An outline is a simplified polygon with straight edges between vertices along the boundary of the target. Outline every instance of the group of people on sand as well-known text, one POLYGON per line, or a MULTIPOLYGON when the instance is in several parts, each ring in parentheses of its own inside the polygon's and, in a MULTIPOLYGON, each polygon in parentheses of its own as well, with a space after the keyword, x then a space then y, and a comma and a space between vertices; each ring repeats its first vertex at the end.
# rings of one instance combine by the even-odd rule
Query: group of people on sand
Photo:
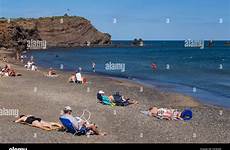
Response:
POLYGON ((130 98, 125 98, 127 97, 123 96, 118 92, 117 92, 114 94, 109 96, 105 95, 105 92, 101 90, 97 93, 97 98, 99 101, 101 103, 105 105, 118 106, 127 106, 133 104, 138 104, 138 102, 134 100, 130 100, 130 98))
MULTIPOLYGON (((141 113, 151 117, 155 117, 159 119, 174 120, 190 120, 192 117, 192 111, 189 109, 185 109, 182 111, 180 111, 176 109, 162 108, 152 107, 145 111, 141 111, 141 113)), ((110 96, 105 95, 105 92, 101 90, 97 93, 97 98, 99 101, 101 103, 105 105, 116 106, 127 106, 133 104, 137 104, 139 103, 135 100, 130 100, 130 98, 125 98, 127 97, 123 96, 118 92, 110 96)))
POLYGON ((36 117, 32 115, 20 115, 14 122, 18 123, 27 124, 33 127, 36 127, 47 131, 56 130, 60 130, 64 131, 69 132, 75 135, 89 135, 87 134, 94 135, 106 135, 106 133, 100 132, 95 124, 93 124, 86 120, 84 120, 80 117, 76 116, 77 117, 73 116, 71 107, 70 106, 66 106, 62 111, 62 112, 59 118, 61 125, 60 123, 45 121, 42 119, 38 117, 36 117), (63 121, 63 120, 67 120, 68 122, 63 121))
POLYGON ((3 76, 10 77, 20 76, 21 74, 15 72, 15 70, 8 64, 6 64, 2 69, 0 66, 0 76, 3 77, 3 76))
MULTIPOLYGON (((32 115, 20 115, 18 119, 14 121, 17 123, 22 123, 26 124, 49 131, 51 130, 62 129, 75 135, 86 135, 90 134, 99 135, 106 135, 106 133, 100 132, 95 124, 89 122, 89 120, 85 120, 78 116, 73 116, 71 107, 70 106, 66 106, 62 111, 62 113, 59 118, 59 119, 61 123, 58 123, 45 121, 40 118, 36 117, 32 115)), ((182 112, 176 109, 160 108, 154 107, 149 108, 147 111, 142 111, 140 112, 146 115, 146 116, 155 117, 159 119, 174 120, 190 120, 192 117, 192 111, 189 109, 184 109, 182 112)), ((102 103, 103 105, 118 106, 126 106, 134 104, 138 104, 139 103, 135 100, 131 100, 131 99, 124 96, 119 92, 116 92, 110 96, 105 94, 104 90, 99 90, 96 96, 98 100, 98 102, 102 103)), ((86 78, 83 78, 81 74, 81 68, 79 68, 76 72, 72 74, 70 78, 69 77, 68 82, 73 83, 83 84, 86 83, 86 78)), ((10 70, 12 73, 12 70, 9 65, 7 65, 2 69, 1 70, 1 74, 7 72, 8 72, 9 77, 11 75, 10 70)), ((50 76, 54 76, 58 74, 51 68, 50 68, 47 75, 50 76)), ((27 69, 31 69, 32 70, 33 61, 28 61, 27 66, 26 64, 27 69)), ((95 68, 95 63, 94 66, 95 68)))

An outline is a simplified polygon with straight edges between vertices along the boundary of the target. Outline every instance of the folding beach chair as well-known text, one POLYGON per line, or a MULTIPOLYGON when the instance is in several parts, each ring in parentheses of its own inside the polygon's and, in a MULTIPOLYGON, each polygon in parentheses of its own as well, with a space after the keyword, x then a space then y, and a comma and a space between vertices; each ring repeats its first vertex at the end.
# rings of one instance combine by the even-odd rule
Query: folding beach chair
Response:
POLYGON ((76 135, 80 136, 81 135, 85 135, 86 133, 86 131, 84 130, 79 130, 76 128, 74 126, 69 119, 62 117, 59 118, 59 119, 65 128, 67 130, 65 131, 71 133, 75 136, 76 135))

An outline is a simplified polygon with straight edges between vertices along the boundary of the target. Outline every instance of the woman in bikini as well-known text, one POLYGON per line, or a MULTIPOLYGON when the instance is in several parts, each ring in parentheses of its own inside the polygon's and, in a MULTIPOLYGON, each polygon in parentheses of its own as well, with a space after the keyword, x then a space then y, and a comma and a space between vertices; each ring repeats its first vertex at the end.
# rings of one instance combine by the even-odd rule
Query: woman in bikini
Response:
POLYGON ((34 127, 40 128, 48 131, 56 129, 60 129, 64 127, 61 124, 53 122, 50 122, 44 121, 40 118, 38 118, 32 115, 20 115, 19 119, 15 120, 16 123, 23 123, 28 124, 34 127))

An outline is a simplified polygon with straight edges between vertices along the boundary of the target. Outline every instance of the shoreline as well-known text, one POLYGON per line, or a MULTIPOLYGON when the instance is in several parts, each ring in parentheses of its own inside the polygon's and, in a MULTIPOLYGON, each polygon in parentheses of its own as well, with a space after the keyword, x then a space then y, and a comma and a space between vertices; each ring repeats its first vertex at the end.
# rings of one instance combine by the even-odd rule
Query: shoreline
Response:
MULTIPOLYGON (((64 106, 69 105, 73 108, 75 114, 81 114, 84 109, 88 109, 92 115, 90 120, 98 124, 99 129, 108 133, 106 137, 96 136, 85 137, 87 136, 74 137, 70 134, 66 134, 62 132, 49 132, 23 125, 17 124, 12 122, 15 118, 12 116, 0 116, 0 122, 2 126, 0 142, 3 143, 230 143, 230 137, 229 127, 230 121, 230 110, 213 106, 207 106, 197 102, 193 98, 176 93, 165 93, 153 88, 129 81, 124 81, 100 76, 90 75, 86 75, 89 82, 86 86, 67 83, 69 72, 63 72, 58 70, 59 77, 55 78, 47 78, 42 74, 47 71, 43 68, 38 72, 28 71, 21 65, 17 63, 10 63, 19 73, 23 73, 21 77, 6 77, 0 78, 0 106, 6 108, 14 108, 19 110, 20 114, 32 114, 42 118, 48 121, 54 121, 58 122, 58 118, 60 111, 64 106), (188 107, 193 110, 194 116, 191 121, 172 121, 160 120, 148 117, 140 113, 141 110, 145 110, 152 106, 175 108, 181 110, 188 107), (110 95, 117 91, 121 91, 121 94, 129 97, 132 99, 138 100, 139 104, 126 107, 110 107, 99 104, 96 100, 96 92, 99 90, 104 90, 106 94, 110 95), (140 92, 140 86, 143 86, 143 92, 140 92), (220 111, 224 111, 222 115, 219 114, 220 111), (33 138, 36 132, 37 137, 33 138), (36 92, 33 91, 36 86, 36 92), (86 92, 89 87, 90 91, 86 92)), ((4 64, 0 61, 1 66, 4 64)))
MULTIPOLYGON (((88 72, 81 72, 85 75, 94 76, 96 77, 99 76, 103 78, 110 78, 113 80, 120 80, 126 82, 130 82, 134 84, 138 84, 140 86, 151 88, 152 88, 160 92, 167 93, 173 93, 182 95, 186 97, 191 97, 195 101, 203 105, 216 107, 219 108, 229 109, 230 111, 230 107, 222 105, 215 104, 211 102, 207 102, 211 99, 202 100, 204 99, 194 96, 188 94, 190 93, 183 93, 181 90, 183 89, 177 90, 172 90, 172 88, 178 87, 180 88, 185 87, 183 88, 188 88, 189 86, 184 85, 180 84, 163 82, 163 83, 159 81, 155 81, 151 83, 147 83, 147 79, 146 81, 140 79, 136 79, 136 78, 131 79, 127 76, 119 76, 103 73, 101 72, 97 73, 97 72, 95 73, 87 71, 88 72), (155 84, 157 85, 152 85, 155 84)), ((60 72, 64 73, 68 73, 70 74, 76 71, 72 70, 69 70, 53 68, 60 72)), ((44 70, 48 71, 49 67, 45 67, 37 66, 42 69, 40 70, 44 70)), ((19 65, 23 67, 23 65, 21 64, 19 65)))
MULTIPOLYGON (((157 81, 153 82, 158 84, 155 86, 151 84, 149 84, 141 80, 137 79, 138 80, 129 79, 128 77, 124 76, 117 76, 104 73, 98 73, 86 72, 82 72, 83 75, 95 77, 108 78, 113 80, 117 82, 126 82, 137 85, 140 87, 146 87, 152 89, 161 93, 171 94, 175 94, 182 95, 185 97, 189 97, 194 101, 200 105, 206 106, 209 107, 224 108, 222 109, 230 110, 230 107, 209 103, 206 100, 206 103, 200 98, 189 95, 190 94, 183 93, 179 91, 175 91, 171 90, 164 85, 162 84, 169 84, 167 83, 162 83, 157 81), (163 87, 158 87, 161 86, 163 87), (168 90, 165 90, 166 89, 168 90)), ((58 69, 55 70, 59 72, 62 74, 66 74, 68 73, 69 75, 75 71, 73 70, 68 70, 62 69, 64 70, 58 69)), ((16 61, 14 59, 12 64, 17 65, 21 67, 24 67, 25 64, 21 62, 18 62, 16 61)), ((37 66, 39 67, 39 71, 46 72, 49 70, 49 67, 45 67, 37 66)), ((182 86, 184 85, 176 84, 174 86, 182 86)), ((172 86, 174 85, 170 85, 172 86)))

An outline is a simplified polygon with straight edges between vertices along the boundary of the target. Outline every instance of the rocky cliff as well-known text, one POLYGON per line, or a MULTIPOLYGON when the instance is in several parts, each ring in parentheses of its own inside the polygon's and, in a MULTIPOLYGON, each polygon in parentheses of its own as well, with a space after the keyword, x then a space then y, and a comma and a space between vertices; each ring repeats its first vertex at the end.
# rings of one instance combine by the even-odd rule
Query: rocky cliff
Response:
POLYGON ((84 18, 75 16, 59 16, 57 17, 49 17, 34 19, 23 19, 23 18, 11 20, 10 22, 4 19, 0 20, 0 47, 16 49, 19 47, 25 47, 25 41, 30 39, 37 40, 45 40, 48 47, 73 47, 86 46, 86 44, 95 45, 106 45, 111 43, 111 37, 109 34, 100 32, 92 25, 90 21, 84 18))

